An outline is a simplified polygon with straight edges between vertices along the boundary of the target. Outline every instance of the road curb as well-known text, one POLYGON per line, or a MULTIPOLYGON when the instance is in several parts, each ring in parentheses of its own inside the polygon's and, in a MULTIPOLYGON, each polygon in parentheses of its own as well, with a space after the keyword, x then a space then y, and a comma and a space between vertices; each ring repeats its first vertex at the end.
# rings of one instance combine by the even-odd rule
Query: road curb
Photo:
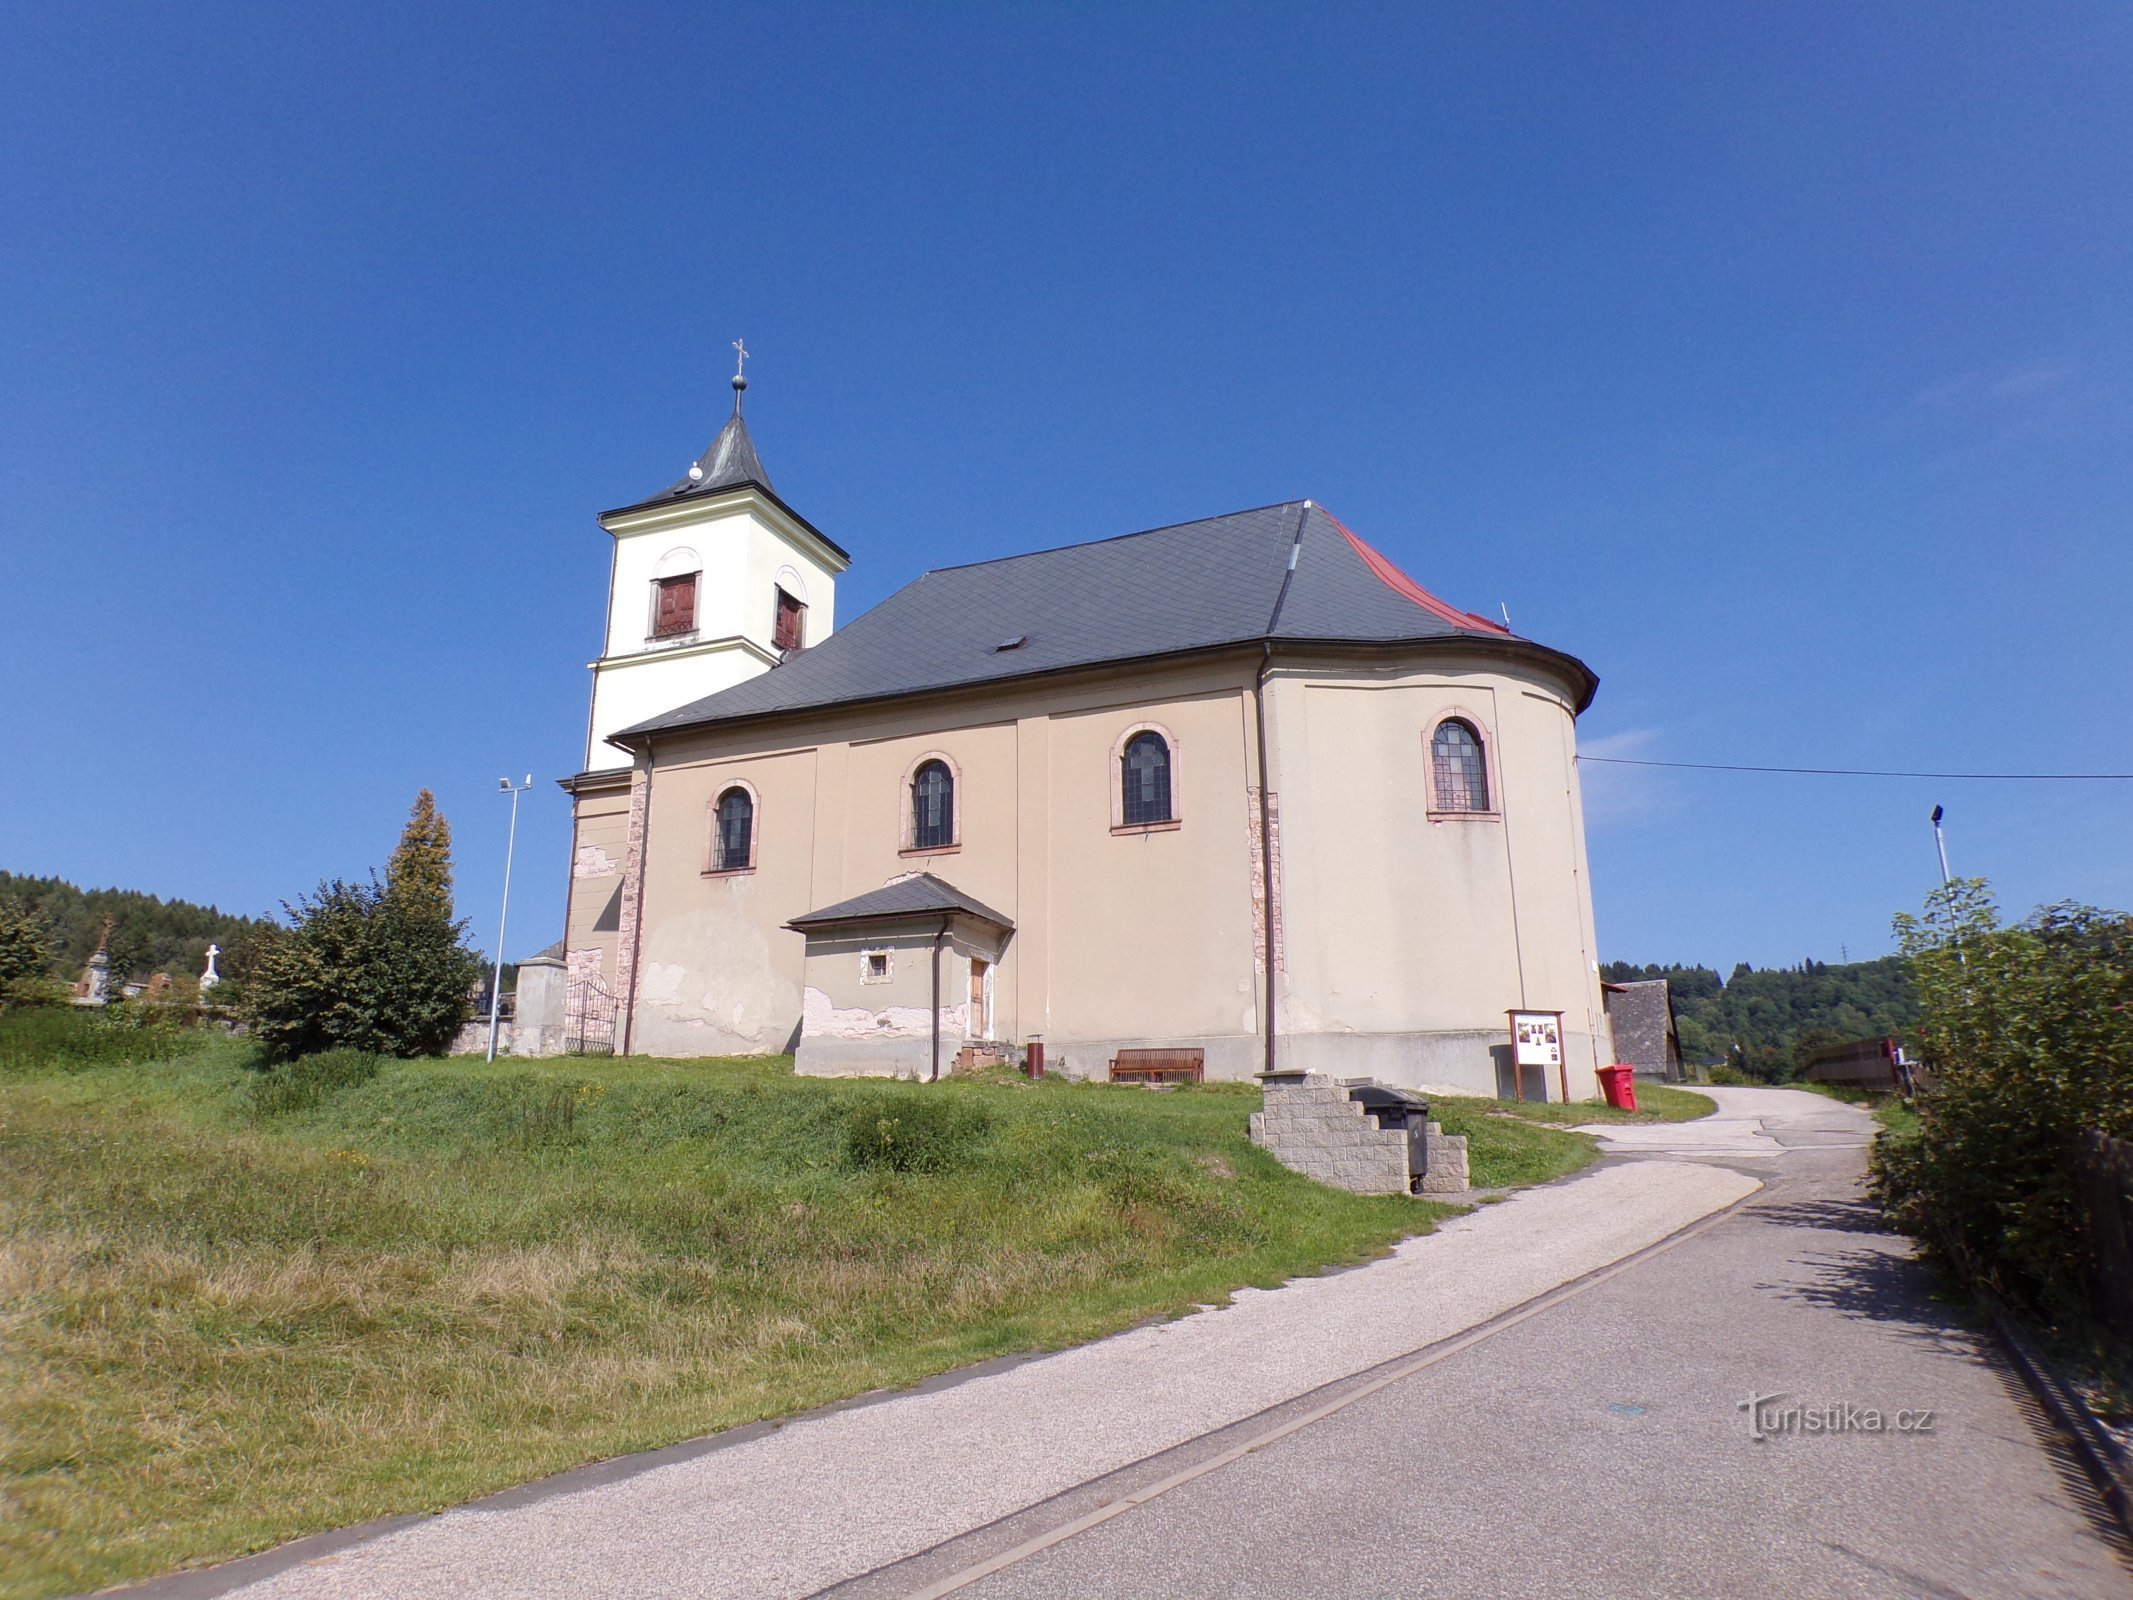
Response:
POLYGON ((2133 1463, 2122 1446, 2101 1426, 2078 1395, 2057 1374, 2046 1359, 2004 1312, 1992 1307, 1989 1318, 1996 1338, 2031 1392, 2073 1444, 2075 1454, 2124 1535, 2133 1540, 2133 1463))

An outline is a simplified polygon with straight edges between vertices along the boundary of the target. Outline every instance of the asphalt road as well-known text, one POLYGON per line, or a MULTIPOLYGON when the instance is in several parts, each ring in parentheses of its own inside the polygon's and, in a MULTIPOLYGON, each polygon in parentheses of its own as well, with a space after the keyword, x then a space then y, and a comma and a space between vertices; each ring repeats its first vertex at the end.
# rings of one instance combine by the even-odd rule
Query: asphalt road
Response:
POLYGON ((1005 1600, 1009 1597, 1764 1596, 2123 1596, 2133 1576, 2077 1469, 1982 1338, 1939 1302, 1902 1241, 1876 1231, 1858 1194, 1871 1123, 1853 1109, 1793 1091, 1717 1090, 1721 1114, 1694 1124, 1603 1130, 1617 1153, 1585 1175, 1488 1205, 1364 1268, 1237 1295, 1235 1304, 1046 1357, 957 1373, 904 1393, 564 1474, 442 1515, 350 1530, 136 1590, 161 1600, 241 1593, 251 1600, 623 1600, 687 1595, 702 1600, 1005 1600))
MULTIPOLYGON (((1932 1291, 1904 1242, 1876 1231, 1860 1196, 1867 1120, 1824 1099, 1786 1091, 1721 1091, 1721 1120, 1632 1137, 1642 1159, 1736 1162, 1769 1187, 1704 1230, 1287 1436, 952 1591, 975 1600, 1121 1596, 1861 1596, 2126 1596, 2133 1576, 2078 1470, 1986 1341, 1932 1291), (1759 1429, 1741 1405, 1751 1396, 1782 1396, 1761 1409, 1759 1429), (1769 1148, 1741 1148, 1746 1122, 1769 1148), (1825 1418, 1825 1432, 1805 1432, 1810 1409, 1825 1418)), ((973 1567, 950 1549, 833 1594, 944 1593, 973 1567)), ((1038 1519, 1025 1520, 1023 1548, 1046 1540, 1038 1519)))

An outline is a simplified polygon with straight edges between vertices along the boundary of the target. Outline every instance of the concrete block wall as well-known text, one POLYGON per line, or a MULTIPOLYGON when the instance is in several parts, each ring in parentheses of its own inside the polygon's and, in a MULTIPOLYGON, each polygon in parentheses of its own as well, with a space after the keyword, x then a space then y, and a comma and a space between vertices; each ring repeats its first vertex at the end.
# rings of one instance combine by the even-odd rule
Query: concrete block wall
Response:
MULTIPOLYGON (((1290 1168, 1325 1184, 1367 1194, 1410 1193, 1407 1132, 1400 1128, 1381 1128, 1377 1119, 1349 1097, 1348 1088, 1364 1079, 1335 1079, 1315 1073, 1285 1073, 1262 1077, 1264 1109, 1250 1117, 1250 1138, 1290 1168)), ((1466 1193, 1470 1183, 1466 1137, 1444 1135, 1440 1123, 1425 1123, 1425 1168, 1419 1190, 1426 1195, 1466 1193)))
POLYGON ((1440 1123, 1428 1122, 1425 1126, 1425 1170, 1420 1192, 1424 1194, 1456 1194, 1466 1192, 1470 1186, 1467 1136, 1449 1136, 1444 1134, 1440 1123))
POLYGON ((1287 1166, 1319 1182, 1365 1194, 1408 1193, 1409 1187, 1407 1136, 1403 1129, 1380 1129, 1377 1119, 1348 1097, 1346 1083, 1318 1074, 1295 1073, 1263 1076, 1264 1110, 1251 1116, 1251 1139, 1287 1166))

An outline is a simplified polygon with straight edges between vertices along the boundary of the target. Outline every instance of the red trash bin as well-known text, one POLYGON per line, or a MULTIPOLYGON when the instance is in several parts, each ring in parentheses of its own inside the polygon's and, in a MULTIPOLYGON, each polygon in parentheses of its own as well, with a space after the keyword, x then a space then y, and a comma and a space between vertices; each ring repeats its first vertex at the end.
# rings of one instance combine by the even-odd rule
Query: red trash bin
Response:
POLYGON ((1616 1064, 1597 1069, 1604 1097, 1608 1105, 1614 1108, 1633 1112, 1637 1110, 1633 1081, 1634 1067, 1624 1064, 1616 1064))

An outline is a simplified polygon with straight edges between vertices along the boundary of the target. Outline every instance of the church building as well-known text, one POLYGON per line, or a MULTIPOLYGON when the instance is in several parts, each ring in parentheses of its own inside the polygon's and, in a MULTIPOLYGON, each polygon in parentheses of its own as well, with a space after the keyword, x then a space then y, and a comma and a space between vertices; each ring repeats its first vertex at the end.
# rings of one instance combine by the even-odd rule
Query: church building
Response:
POLYGON ((871 610, 838 626, 834 586, 852 558, 775 493, 743 423, 738 376, 734 414, 685 479, 599 519, 614 541, 605 643, 594 674, 584 770, 568 780, 576 826, 564 961, 574 990, 611 998, 616 1051, 663 1057, 791 1052, 801 1073, 937 1075, 968 1047, 1043 1048, 1049 1070, 1101 1078, 1120 1049, 1198 1050, 1210 1079, 1298 1069, 1467 1093, 1589 1098, 1611 1053, 1601 996, 1575 747, 1597 680, 1583 662, 1438 599, 1311 499, 921 574, 871 610), (1558 1017, 1552 1066, 1520 1076, 1513 1062, 1512 1013, 1558 1017))

